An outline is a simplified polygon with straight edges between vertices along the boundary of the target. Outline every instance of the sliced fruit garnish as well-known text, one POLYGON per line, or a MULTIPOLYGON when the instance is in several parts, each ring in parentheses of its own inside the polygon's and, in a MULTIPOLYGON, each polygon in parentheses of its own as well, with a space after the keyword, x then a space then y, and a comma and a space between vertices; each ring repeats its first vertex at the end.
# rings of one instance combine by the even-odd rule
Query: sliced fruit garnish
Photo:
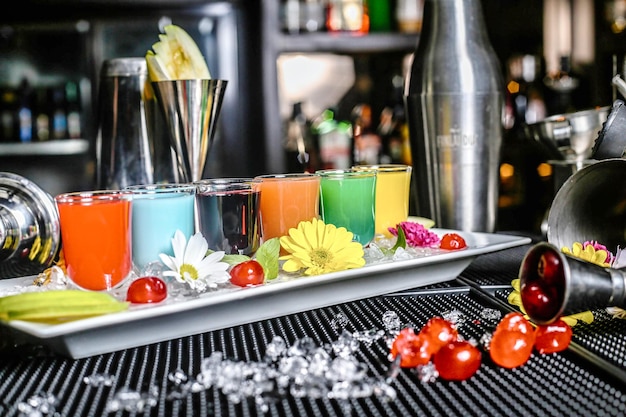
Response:
POLYGON ((153 44, 152 49, 146 53, 146 60, 149 77, 152 81, 199 79, 210 79, 211 77, 206 60, 193 38, 183 29, 176 25, 171 24, 164 27, 165 34, 159 34, 159 42, 153 44))

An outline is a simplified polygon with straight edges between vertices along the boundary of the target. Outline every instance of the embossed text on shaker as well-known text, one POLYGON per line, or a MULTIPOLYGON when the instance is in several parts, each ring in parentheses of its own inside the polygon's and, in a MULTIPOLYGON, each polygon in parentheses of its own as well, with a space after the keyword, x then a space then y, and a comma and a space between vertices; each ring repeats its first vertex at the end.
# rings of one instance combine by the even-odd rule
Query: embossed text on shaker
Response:
POLYGON ((463 133, 457 128, 451 128, 449 134, 439 134, 436 138, 437 148, 448 148, 469 147, 474 147, 477 143, 477 133, 463 133))

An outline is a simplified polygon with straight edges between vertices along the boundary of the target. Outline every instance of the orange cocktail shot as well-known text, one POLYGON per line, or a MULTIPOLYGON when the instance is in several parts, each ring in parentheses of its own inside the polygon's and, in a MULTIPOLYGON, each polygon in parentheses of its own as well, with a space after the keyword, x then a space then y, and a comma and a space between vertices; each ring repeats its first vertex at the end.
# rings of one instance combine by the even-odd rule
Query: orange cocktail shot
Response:
POLYGON ((263 175, 255 177, 260 181, 261 196, 260 201, 260 208, 262 228, 262 237, 263 241, 287 235, 290 228, 296 228, 301 221, 310 221, 319 216, 319 198, 320 176, 310 173, 292 173, 288 174, 263 175))
POLYGON ((131 193, 126 191, 94 191, 62 194, 54 197, 59 211, 62 247, 68 276, 78 287, 87 290, 102 291, 114 288, 127 278, 132 268, 131 211, 131 193))

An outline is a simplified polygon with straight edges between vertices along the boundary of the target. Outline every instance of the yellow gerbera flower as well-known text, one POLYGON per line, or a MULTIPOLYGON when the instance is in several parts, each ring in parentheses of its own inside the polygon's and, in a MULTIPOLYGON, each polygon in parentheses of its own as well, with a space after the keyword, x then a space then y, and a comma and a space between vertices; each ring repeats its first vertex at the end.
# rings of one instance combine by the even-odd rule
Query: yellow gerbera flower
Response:
POLYGON ((343 227, 338 228, 334 225, 325 223, 317 219, 300 222, 297 228, 290 228, 288 236, 280 236, 280 243, 283 249, 289 253, 279 258, 285 261, 281 269, 287 272, 295 272, 305 269, 304 274, 309 276, 361 267, 365 265, 364 252, 361 243, 353 241, 353 234, 343 227))
MULTIPOLYGON (((513 291, 509 294, 508 298, 508 302, 513 305, 517 306, 525 317, 530 320, 530 317, 527 315, 522 303, 521 295, 520 290, 520 279, 515 279, 510 283, 513 287, 513 291)), ((560 317, 565 322, 571 327, 575 326, 579 319, 588 324, 594 321, 594 317, 591 311, 580 312, 576 314, 560 317)))
POLYGON ((594 247, 592 244, 583 244, 579 242, 574 242, 572 248, 564 247, 561 249, 563 253, 570 255, 591 263, 604 267, 610 267, 610 263, 608 262, 611 258, 607 250, 594 247))

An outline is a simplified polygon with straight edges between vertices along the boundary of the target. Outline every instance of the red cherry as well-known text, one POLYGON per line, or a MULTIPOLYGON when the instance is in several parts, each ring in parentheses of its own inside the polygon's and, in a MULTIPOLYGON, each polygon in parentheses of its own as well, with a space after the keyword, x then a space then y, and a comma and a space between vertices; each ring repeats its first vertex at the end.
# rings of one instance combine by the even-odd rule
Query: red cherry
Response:
POLYGON ((497 326, 492 336, 489 349, 491 359, 500 366, 507 368, 514 368, 523 365, 530 357, 534 346, 535 336, 535 332, 531 323, 521 314, 517 312, 507 313, 497 326))
POLYGON ((523 285, 521 289, 521 296, 522 304, 529 316, 535 320, 542 321, 551 320, 558 312, 560 305, 558 293, 556 287, 549 287, 540 281, 536 281, 523 285))
POLYGON ((232 284, 243 287, 263 284, 265 276, 262 265, 257 261, 252 259, 240 263, 232 267, 230 271, 230 280, 232 284))
POLYGON ((443 346, 434 356, 433 361, 441 379, 459 381, 469 379, 480 367, 482 356, 478 348, 467 341, 454 341, 443 346))
POLYGON ((518 367, 526 363, 532 353, 534 340, 520 332, 514 331, 501 331, 493 334, 489 350, 491 359, 499 366, 510 369, 518 367))
POLYGON ((420 365, 424 365, 428 363, 433 353, 433 346, 430 338, 420 334, 416 334, 412 328, 403 328, 395 339, 391 348, 391 356, 394 360, 399 353, 401 357, 400 367, 405 368, 411 368, 420 365))
POLYGON ((157 303, 163 301, 167 296, 167 287, 165 283, 161 278, 151 276, 147 277, 142 277, 137 279, 130 284, 127 293, 127 301, 137 304, 152 303, 157 303))
POLYGON ((552 251, 547 250, 540 255, 537 265, 537 271, 538 277, 548 284, 552 285, 562 283, 561 277, 563 273, 560 259, 558 255, 552 251))
POLYGON ((458 250, 467 247, 467 245, 465 241, 459 234, 455 233, 447 233, 442 236, 440 244, 440 249, 453 250, 458 250))
POLYGON ((496 327, 496 331, 517 331, 523 334, 531 336, 534 338, 534 328, 530 322, 519 312, 512 312, 505 315, 496 327))
POLYGON ((435 352, 445 345, 457 339, 458 335, 457 331, 451 323, 441 317, 433 317, 427 322, 419 333, 431 338, 435 351, 435 352))
POLYGON ((548 325, 539 325, 536 330, 535 349, 542 354, 558 352, 565 350, 570 344, 572 336, 572 330, 570 326, 562 320, 560 319, 553 323, 548 325))

